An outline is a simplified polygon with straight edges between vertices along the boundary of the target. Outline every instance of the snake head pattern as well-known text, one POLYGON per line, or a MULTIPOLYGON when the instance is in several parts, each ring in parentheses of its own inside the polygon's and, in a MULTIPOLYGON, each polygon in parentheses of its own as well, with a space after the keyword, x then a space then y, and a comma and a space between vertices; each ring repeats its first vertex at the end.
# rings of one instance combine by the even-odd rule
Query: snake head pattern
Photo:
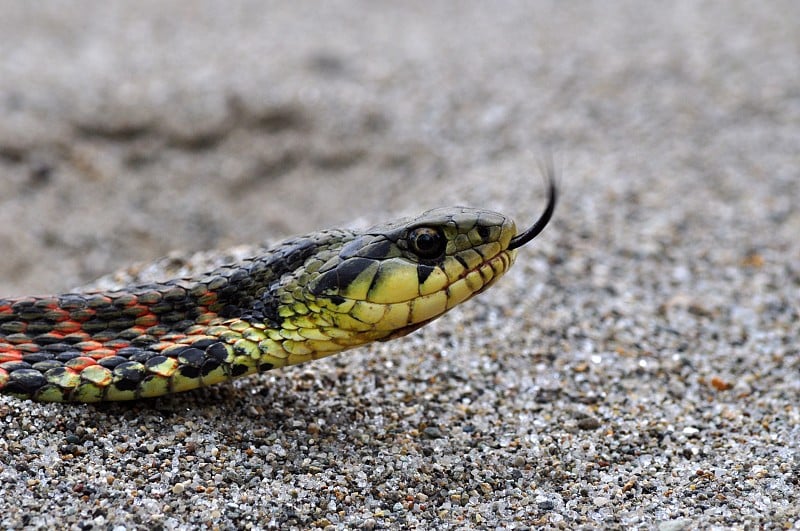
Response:
POLYGON ((295 356, 313 356, 330 349, 339 350, 377 340, 385 340, 408 334, 488 287, 512 265, 516 252, 507 248, 516 231, 513 220, 495 212, 460 207, 431 210, 414 219, 404 219, 373 227, 352 237, 335 251, 313 255, 295 272, 284 279, 276 299, 289 300, 290 289, 294 297, 279 309, 283 326, 296 327, 299 335, 309 335, 303 345, 288 345, 301 350, 295 356))

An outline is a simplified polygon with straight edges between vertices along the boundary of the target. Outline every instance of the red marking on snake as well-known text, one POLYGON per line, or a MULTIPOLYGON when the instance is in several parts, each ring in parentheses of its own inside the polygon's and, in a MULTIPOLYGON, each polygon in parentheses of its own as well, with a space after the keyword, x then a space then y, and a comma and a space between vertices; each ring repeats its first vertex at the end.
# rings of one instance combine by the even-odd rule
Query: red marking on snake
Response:
POLYGON ((0 363, 19 361, 22 359, 22 354, 18 351, 7 351, 5 352, 0 352, 0 363))
POLYGON ((93 350, 88 353, 91 358, 96 359, 100 359, 116 355, 116 351, 112 349, 106 348, 99 349, 93 350))
POLYGON ((97 341, 93 341, 83 341, 75 344, 74 347, 78 350, 85 351, 83 352, 91 351, 103 348, 103 344, 97 341))

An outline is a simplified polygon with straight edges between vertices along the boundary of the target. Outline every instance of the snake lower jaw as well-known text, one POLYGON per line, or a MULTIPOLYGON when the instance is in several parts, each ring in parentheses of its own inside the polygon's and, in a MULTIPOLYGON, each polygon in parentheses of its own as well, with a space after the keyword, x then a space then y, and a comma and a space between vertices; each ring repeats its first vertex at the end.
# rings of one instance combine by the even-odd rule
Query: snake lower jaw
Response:
POLYGON ((429 323, 437 318, 439 316, 417 323, 398 329, 392 332, 388 335, 382 338, 378 339, 378 341, 383 342, 390 341, 390 340, 406 336, 421 328, 425 326, 429 323))

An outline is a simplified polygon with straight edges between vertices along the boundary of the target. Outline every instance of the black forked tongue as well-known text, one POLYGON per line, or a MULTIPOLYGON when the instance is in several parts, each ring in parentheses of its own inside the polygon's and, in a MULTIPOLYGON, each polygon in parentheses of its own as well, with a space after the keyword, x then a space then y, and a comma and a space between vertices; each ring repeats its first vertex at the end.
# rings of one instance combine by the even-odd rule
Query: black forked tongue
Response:
POLYGON ((549 192, 549 197, 547 205, 544 211, 536 222, 529 228, 518 234, 512 238, 508 247, 509 250, 518 248, 528 243, 536 237, 546 226, 549 222, 554 212, 557 201, 557 188, 555 176, 552 160, 542 167, 543 174, 547 181, 549 192))

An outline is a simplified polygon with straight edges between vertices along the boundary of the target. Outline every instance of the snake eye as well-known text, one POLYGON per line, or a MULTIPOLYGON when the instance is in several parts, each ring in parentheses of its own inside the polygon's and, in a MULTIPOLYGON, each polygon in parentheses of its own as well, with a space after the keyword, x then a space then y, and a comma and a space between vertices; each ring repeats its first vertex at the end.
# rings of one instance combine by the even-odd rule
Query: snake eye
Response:
POLYGON ((444 253, 446 246, 446 240, 439 230, 427 227, 420 227, 411 231, 408 237, 411 249, 416 254, 423 259, 431 259, 439 257, 444 253))

